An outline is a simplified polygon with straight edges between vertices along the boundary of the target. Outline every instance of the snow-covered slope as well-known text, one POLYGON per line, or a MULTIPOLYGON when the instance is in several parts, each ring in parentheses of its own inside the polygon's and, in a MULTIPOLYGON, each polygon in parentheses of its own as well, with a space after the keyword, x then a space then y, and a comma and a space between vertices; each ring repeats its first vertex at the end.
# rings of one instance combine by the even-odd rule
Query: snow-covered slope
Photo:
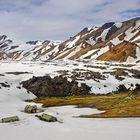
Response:
MULTIPOLYGON (((44 138, 50 140, 58 139, 63 140, 84 140, 86 139, 91 140, 96 139, 100 140, 104 139, 113 140, 125 140, 123 139, 132 140, 137 140, 140 136, 140 118, 112 119, 91 119, 72 117, 87 114, 99 113, 102 112, 96 109, 88 108, 76 108, 73 106, 69 106, 46 108, 44 112, 51 114, 55 116, 59 119, 63 121, 63 123, 56 122, 54 123, 49 123, 38 120, 35 116, 35 114, 27 114, 22 111, 25 106, 30 103, 24 102, 25 99, 31 99, 36 97, 33 94, 29 93, 23 88, 21 87, 20 82, 28 79, 34 76, 52 75, 51 77, 62 74, 65 69, 67 72, 66 74, 70 81, 73 72, 80 73, 82 77, 76 77, 79 83, 85 82, 92 87, 92 92, 97 93, 106 93, 116 89, 117 85, 123 84, 129 88, 133 84, 139 83, 139 79, 135 78, 133 71, 135 70, 139 70, 139 63, 135 64, 118 63, 105 63, 97 61, 85 62, 65 60, 66 61, 54 61, 46 63, 38 62, 29 62, 25 61, 19 62, 13 62, 8 61, 4 62, 0 62, 0 83, 4 83, 9 87, 4 87, 0 84, 0 119, 9 116, 18 115, 21 121, 5 124, 0 122, 0 138, 3 140, 23 140, 28 139, 39 140, 44 140, 44 138), (122 68, 128 73, 121 76, 120 80, 118 79, 112 74, 117 68, 122 68), (101 75, 100 77, 99 72, 101 75)), ((39 103, 37 106, 41 106, 39 103)))
POLYGON ((106 23, 100 27, 85 28, 80 32, 79 33, 63 42, 59 41, 48 41, 48 40, 40 42, 41 41, 30 41, 22 44, 14 45, 14 41, 10 40, 7 36, 4 35, 0 37, 0 59, 23 60, 41 60, 45 61, 47 60, 70 59, 84 59, 109 61, 116 61, 139 62, 140 60, 140 56, 139 52, 140 48, 140 18, 135 18, 130 20, 119 23, 112 22, 106 23), (114 55, 115 53, 115 57, 111 57, 114 55))
POLYGON ((47 60, 52 54, 52 56, 58 51, 58 47, 61 42, 62 41, 47 41, 49 40, 43 41, 29 41, 25 43, 19 42, 16 45, 16 40, 14 43, 14 40, 10 40, 6 35, 2 35, 0 38, 0 60, 32 60, 42 60, 40 59, 47 60))
POLYGON ((61 51, 55 59, 63 59, 61 58, 68 59, 96 59, 100 60, 117 61, 128 61, 128 58, 134 58, 134 61, 138 61, 140 55, 138 50, 140 47, 140 18, 136 18, 131 20, 120 23, 113 23, 115 22, 106 23, 102 26, 100 27, 90 28, 86 28, 79 33, 75 36, 62 43, 60 46, 61 47, 61 51), (109 56, 106 60, 106 57, 101 56, 107 52, 113 52, 111 51, 116 49, 117 51, 114 53, 119 54, 119 56, 113 59, 109 56), (128 41, 128 45, 122 45, 128 41), (133 49, 133 55, 131 55, 131 49, 133 49), (118 49, 118 48, 123 48, 123 51, 118 49), (125 53, 125 59, 122 58, 125 53), (126 47, 130 45, 129 49, 126 47))
POLYGON ((91 87, 91 93, 100 94, 104 94, 119 90, 118 89, 119 85, 123 85, 130 89, 134 89, 136 84, 139 84, 139 77, 140 73, 139 68, 140 66, 138 62, 138 64, 132 63, 114 63, 110 62, 106 63, 99 61, 83 61, 64 60, 62 61, 59 60, 55 61, 51 61, 46 63, 40 62, 32 62, 24 61, 14 62, 10 61, 2 62, 0 64, 0 91, 4 89, 5 90, 7 90, 7 93, 12 92, 15 88, 17 91, 21 91, 16 87, 20 87, 19 82, 27 80, 33 76, 40 76, 49 75, 52 77, 56 76, 61 75, 68 78, 69 81, 76 80, 79 84, 84 83, 85 83, 91 87), (4 88, 1 84, 1 83, 5 83, 4 82, 11 84, 11 88, 4 88))

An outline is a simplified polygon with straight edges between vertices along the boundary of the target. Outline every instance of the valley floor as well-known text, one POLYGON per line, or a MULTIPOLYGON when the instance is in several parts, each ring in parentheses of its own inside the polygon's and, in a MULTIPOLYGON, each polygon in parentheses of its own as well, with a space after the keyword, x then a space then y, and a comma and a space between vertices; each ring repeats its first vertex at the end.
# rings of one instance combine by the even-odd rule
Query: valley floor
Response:
POLYGON ((32 101, 36 102, 34 103, 39 103, 43 104, 43 107, 61 106, 64 105, 75 105, 80 108, 87 107, 93 108, 97 108, 99 110, 104 111, 102 112, 97 114, 93 113, 89 115, 85 114, 84 114, 79 117, 90 118, 123 118, 136 117, 140 117, 140 90, 139 92, 138 90, 136 95, 129 91, 131 93, 125 92, 127 93, 120 93, 107 95, 103 95, 79 96, 75 96, 65 97, 59 98, 61 97, 42 98, 38 98, 32 101))
MULTIPOLYGON (((131 72, 127 70, 128 75, 126 75, 121 71, 115 74, 122 78, 126 78, 120 82, 118 79, 115 79, 115 76, 104 73, 108 71, 111 72, 116 68, 119 67, 118 64, 93 63, 88 67, 85 66, 85 63, 81 62, 50 62, 46 63, 36 62, 4 62, 0 63, 0 119, 7 116, 18 115, 21 121, 17 122, 4 124, 5 123, 0 123, 0 139, 3 140, 23 140, 27 139, 36 140, 56 140, 54 139, 63 140, 84 140, 86 139, 91 140, 95 139, 100 140, 126 140, 138 140, 140 136, 140 118, 135 117, 140 115, 140 105, 139 101, 140 101, 139 93, 133 96, 129 93, 116 94, 112 95, 102 95, 86 96, 82 97, 78 96, 62 98, 50 98, 34 99, 36 98, 32 93, 28 93, 20 84, 20 81, 27 80, 33 76, 43 76, 47 74, 53 76, 60 74, 60 70, 67 70, 70 72, 74 69, 80 68, 86 70, 94 71, 98 72, 100 68, 100 73, 106 75, 106 80, 100 79, 100 77, 96 77, 95 80, 85 80, 88 84, 93 86, 92 91, 93 93, 97 93, 110 92, 115 89, 121 83, 125 84, 126 86, 130 86, 131 82, 134 83, 139 83, 138 77, 133 77, 131 72), (38 120, 35 116, 35 114, 27 114, 22 112, 26 104, 36 104, 40 107, 43 104, 49 107, 45 108, 45 112, 53 115, 57 117, 62 123, 57 122, 53 123, 49 123, 38 120), (109 117, 115 117, 114 114, 121 115, 124 117, 125 114, 132 118, 107 118, 109 117), (31 100, 35 102, 25 102, 25 100, 31 100), (96 85, 97 87, 101 84, 101 88, 94 88, 96 85), (74 105, 77 105, 81 108, 78 108, 74 105), (89 118, 91 117, 100 117, 98 118, 89 118), (106 118, 100 118, 105 116, 106 118), (104 86, 105 84, 109 87, 104 86)), ((138 64, 136 65, 129 64, 129 66, 138 72, 139 66, 138 64)), ((121 67, 128 69, 128 64, 122 64, 121 67)))
MULTIPOLYGON (((100 140, 126 140, 124 139, 131 140, 138 140, 140 136, 140 120, 139 118, 115 119, 105 119, 101 118, 95 119, 73 118, 70 116, 74 113, 75 115, 75 108, 74 110, 70 107, 65 107, 67 108, 62 107, 58 107, 56 108, 50 108, 49 111, 54 113, 56 111, 60 113, 63 117, 63 119, 64 123, 60 124, 61 123, 50 123, 42 122, 38 120, 32 116, 24 117, 19 123, 5 124, 0 124, 0 138, 3 140, 9 140, 7 139, 14 140, 23 140, 27 139, 34 140, 45 140, 43 139, 52 140, 66 140, 64 139, 71 140, 84 140, 86 139, 91 140, 95 139, 100 140)), ((89 110, 86 112, 87 109, 83 110, 80 111, 84 112, 88 113, 93 112, 97 113, 99 111, 95 110, 89 110)))

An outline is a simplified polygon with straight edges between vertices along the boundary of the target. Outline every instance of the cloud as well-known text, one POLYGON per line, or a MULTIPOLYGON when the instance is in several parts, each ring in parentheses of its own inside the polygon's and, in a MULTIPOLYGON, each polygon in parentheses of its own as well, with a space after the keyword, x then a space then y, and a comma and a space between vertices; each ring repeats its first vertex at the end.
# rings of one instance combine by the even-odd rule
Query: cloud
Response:
POLYGON ((29 1, 21 0, 11 0, 13 1, 5 0, 0 0, 0 34, 7 34, 16 38, 24 41, 33 40, 57 39, 65 39, 80 31, 83 28, 89 26, 99 25, 109 21, 117 21, 117 22, 140 15, 140 0, 83 0, 74 0, 76 1, 68 0, 27 0, 29 1))

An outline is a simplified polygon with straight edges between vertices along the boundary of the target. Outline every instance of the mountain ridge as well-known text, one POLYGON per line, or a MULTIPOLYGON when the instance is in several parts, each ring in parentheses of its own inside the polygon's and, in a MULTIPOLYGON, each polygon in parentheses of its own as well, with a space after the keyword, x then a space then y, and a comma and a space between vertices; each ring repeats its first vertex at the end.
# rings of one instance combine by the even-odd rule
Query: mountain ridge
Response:
POLYGON ((139 53, 140 45, 140 17, 139 17, 125 21, 121 23, 109 22, 104 24, 100 27, 97 27, 85 28, 81 31, 72 37, 71 37, 64 41, 48 41, 50 40, 42 41, 29 41, 23 44, 19 45, 15 45, 14 41, 10 39, 5 35, 1 35, 0 38, 0 60, 40 60, 45 61, 50 60, 69 59, 73 60, 78 59, 86 59, 95 60, 108 61, 131 62, 139 62, 140 60, 140 51, 139 53))

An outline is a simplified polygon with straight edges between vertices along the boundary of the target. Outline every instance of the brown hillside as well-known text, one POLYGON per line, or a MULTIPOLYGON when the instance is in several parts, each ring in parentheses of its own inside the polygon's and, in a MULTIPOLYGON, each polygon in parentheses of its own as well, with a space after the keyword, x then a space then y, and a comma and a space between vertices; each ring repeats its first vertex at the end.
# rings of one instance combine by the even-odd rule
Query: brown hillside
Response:
POLYGON ((97 58, 98 60, 107 61, 119 61, 121 62, 126 61, 129 56, 136 58, 136 49, 137 45, 136 44, 125 41, 121 43, 114 47, 113 47, 108 51, 97 58))

